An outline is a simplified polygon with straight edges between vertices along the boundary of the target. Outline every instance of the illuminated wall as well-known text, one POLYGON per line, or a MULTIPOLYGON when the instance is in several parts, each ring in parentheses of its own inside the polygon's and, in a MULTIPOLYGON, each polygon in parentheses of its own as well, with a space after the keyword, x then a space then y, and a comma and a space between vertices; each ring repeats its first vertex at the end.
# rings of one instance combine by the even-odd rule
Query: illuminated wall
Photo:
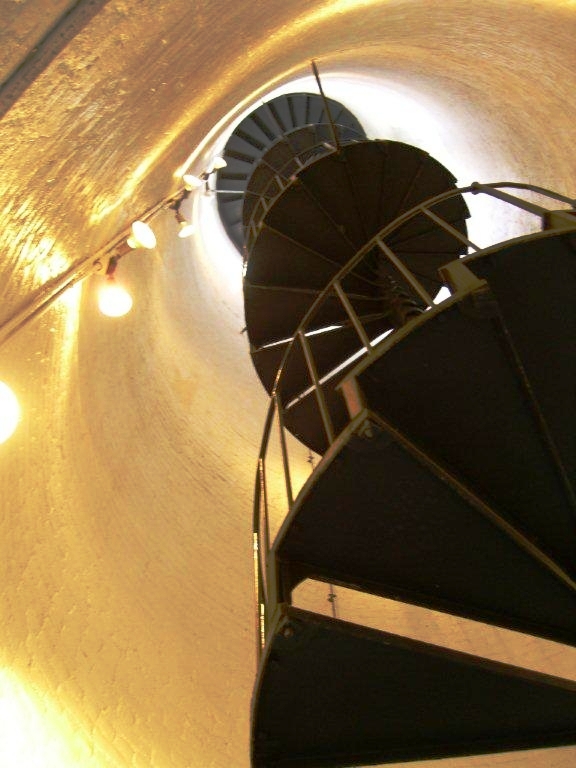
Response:
MULTIPOLYGON (((102 318, 95 307, 96 276, 0 347, 0 377, 18 394, 23 415, 16 434, 0 447, 0 528, 2 600, 0 604, 0 765, 20 768, 74 765, 103 768, 213 768, 248 765, 249 704, 254 674, 251 551, 251 500, 255 462, 266 401, 250 365, 243 325, 239 263, 211 244, 205 230, 195 243, 177 240, 174 218, 164 211, 155 219, 159 248, 127 257, 121 268, 136 297, 132 313, 121 321, 102 318)), ((309 76, 309 58, 317 58, 328 92, 359 111, 358 95, 381 87, 381 99, 364 107, 370 130, 426 146, 465 181, 523 180, 575 194, 574 119, 576 3, 523 0, 400 0, 255 2, 112 0, 63 53, 59 54, 3 119, 0 152, 1 324, 39 287, 70 262, 94 252, 135 216, 174 189, 174 172, 190 155, 192 169, 199 170, 233 120, 258 97, 289 80, 309 76)), ((342 592, 338 599, 342 615, 576 678, 575 655, 555 645, 391 605, 375 608, 342 592)), ((21 41, 1 63, 5 72, 35 44, 34 14, 63 12, 63 3, 12 3, 0 2, 13 38, 21 41)), ((564 768, 574 765, 576 748, 446 761, 446 766, 564 768)), ((314 606, 326 606, 325 591, 307 596, 314 606)))

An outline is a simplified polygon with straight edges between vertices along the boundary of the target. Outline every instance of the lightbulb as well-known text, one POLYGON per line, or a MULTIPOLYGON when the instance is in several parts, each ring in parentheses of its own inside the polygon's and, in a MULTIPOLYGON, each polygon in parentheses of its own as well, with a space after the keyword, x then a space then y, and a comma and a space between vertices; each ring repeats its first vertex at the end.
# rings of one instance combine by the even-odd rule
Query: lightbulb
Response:
POLYGON ((221 156, 216 156, 213 160, 211 166, 212 170, 219 170, 227 166, 227 161, 221 156))
POLYGON ((16 428, 20 419, 20 407, 17 398, 11 389, 4 382, 0 381, 0 444, 6 441, 12 435, 16 428))
POLYGON ((200 188, 204 184, 204 180, 198 177, 191 174, 184 174, 182 177, 186 190, 190 191, 200 188))
POLYGON ((182 221, 179 225, 178 237, 183 239, 188 237, 195 233, 195 226, 190 222, 186 221, 182 221))
POLYGON ((120 317, 128 313, 132 307, 133 301, 129 293, 122 287, 112 280, 108 280, 100 289, 98 293, 98 305, 101 312, 105 315, 111 317, 120 317))
POLYGON ((132 233, 127 240, 128 245, 132 248, 136 248, 153 249, 156 245, 156 238, 152 229, 147 223, 140 221, 135 221, 131 226, 131 231, 132 233))

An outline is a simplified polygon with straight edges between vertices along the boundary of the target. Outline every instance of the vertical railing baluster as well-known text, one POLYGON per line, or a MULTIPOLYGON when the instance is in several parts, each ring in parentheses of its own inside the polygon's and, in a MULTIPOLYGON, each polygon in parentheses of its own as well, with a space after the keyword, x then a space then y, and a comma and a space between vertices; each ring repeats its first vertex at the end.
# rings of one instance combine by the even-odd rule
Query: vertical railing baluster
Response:
POLYGON ((299 330, 297 334, 301 344, 315 391, 315 393, 329 446, 334 442, 334 431, 332 422, 324 393, 321 387, 314 359, 307 339, 303 331, 299 330))
POLYGON ((274 394, 274 398, 276 405, 278 423, 282 456, 284 473, 289 511, 293 505, 293 496, 288 453, 286 441, 285 429, 283 415, 283 407, 278 394, 274 394))
POLYGON ((269 514, 268 499, 266 477, 265 463, 263 459, 260 459, 261 496, 263 503, 264 517, 263 515, 264 525, 264 539, 266 558, 270 550, 269 519, 269 514))
POLYGON ((451 225, 428 208, 423 205, 419 206, 419 210, 430 219, 439 225, 444 230, 453 236, 457 240, 476 251, 480 251, 480 248, 468 238, 451 225))
POLYGON ((333 283, 335 292, 343 306, 350 320, 358 335, 361 342, 368 354, 372 354, 372 349, 369 338, 357 314, 342 287, 340 281, 336 280, 333 283))
POLYGON ((433 307, 433 300, 425 289, 390 248, 379 236, 374 237, 376 243, 385 255, 394 265, 418 295, 429 307, 433 307))
POLYGON ((269 510, 266 477, 266 459, 276 408, 276 402, 272 397, 267 413, 258 461, 255 486, 253 518, 253 538, 256 600, 257 648, 257 656, 259 660, 266 640, 266 626, 268 614, 269 587, 267 579, 267 566, 270 549, 269 518, 269 510))

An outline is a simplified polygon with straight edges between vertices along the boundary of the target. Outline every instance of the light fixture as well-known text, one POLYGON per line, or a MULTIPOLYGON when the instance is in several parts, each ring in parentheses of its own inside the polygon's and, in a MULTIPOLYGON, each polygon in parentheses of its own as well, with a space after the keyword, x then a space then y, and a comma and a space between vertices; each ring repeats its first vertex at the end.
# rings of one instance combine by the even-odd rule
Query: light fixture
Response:
MULTIPOLYGON (((181 205, 190 195, 191 190, 186 187, 171 203, 168 207, 169 209, 174 210, 176 220, 179 226, 179 230, 178 237, 183 239, 192 235, 195 231, 195 227, 181 212, 181 205)), ((200 180, 201 183, 204 183, 200 180)))
POLYGON ((0 380, 0 444, 5 442, 14 432, 20 420, 20 407, 17 399, 14 393, 8 385, 0 380))
POLYGON ((227 161, 223 157, 218 155, 214 157, 208 171, 209 174, 215 172, 213 171, 219 170, 227 166, 227 161))
POLYGON ((179 230, 178 237, 183 239, 188 237, 195 233, 195 227, 193 223, 187 220, 182 214, 178 207, 175 211, 176 219, 179 225, 179 230))
POLYGON ((120 317, 126 315, 132 307, 133 301, 131 296, 126 289, 121 286, 112 278, 107 278, 105 284, 100 287, 98 294, 98 305, 101 313, 109 317, 120 317))
POLYGON ((190 191, 200 188, 203 184, 207 184, 210 176, 217 171, 227 166, 227 162, 224 157, 217 155, 213 159, 207 169, 201 172, 198 176, 186 173, 182 175, 182 179, 185 185, 185 190, 190 191))
POLYGON ((182 177, 186 190, 189 191, 200 188, 204 183, 205 179, 201 177, 190 174, 184 174, 182 177))
POLYGON ((128 237, 127 242, 130 247, 134 249, 138 248, 153 249, 156 245, 156 238, 153 231, 149 225, 143 221, 137 220, 131 226, 131 235, 128 237))
POLYGON ((128 291, 116 282, 114 276, 118 262, 118 257, 112 256, 109 261, 106 273, 106 282, 100 288, 98 292, 98 306, 102 314, 111 317, 120 317, 126 315, 132 307, 133 301, 131 296, 128 291))

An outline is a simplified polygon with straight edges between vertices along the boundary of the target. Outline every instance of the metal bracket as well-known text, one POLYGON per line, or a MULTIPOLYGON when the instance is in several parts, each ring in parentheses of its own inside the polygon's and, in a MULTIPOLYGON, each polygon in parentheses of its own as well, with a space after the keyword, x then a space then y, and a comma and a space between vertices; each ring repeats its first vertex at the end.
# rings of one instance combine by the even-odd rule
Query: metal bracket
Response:
POLYGON ((557 229, 564 230, 571 230, 576 229, 576 211, 560 210, 556 211, 550 211, 542 216, 542 229, 545 230, 557 229))
POLYGON ((462 296, 458 306, 466 314, 477 319, 488 319, 498 316, 499 312, 497 303, 487 281, 477 277, 460 259, 440 268, 439 272, 444 282, 448 284, 453 293, 462 296))
POLYGON ((462 260, 457 260, 447 264, 439 269, 440 275, 445 283, 447 283, 453 293, 464 293, 486 288, 487 282, 475 276, 469 268, 464 264, 462 260))

